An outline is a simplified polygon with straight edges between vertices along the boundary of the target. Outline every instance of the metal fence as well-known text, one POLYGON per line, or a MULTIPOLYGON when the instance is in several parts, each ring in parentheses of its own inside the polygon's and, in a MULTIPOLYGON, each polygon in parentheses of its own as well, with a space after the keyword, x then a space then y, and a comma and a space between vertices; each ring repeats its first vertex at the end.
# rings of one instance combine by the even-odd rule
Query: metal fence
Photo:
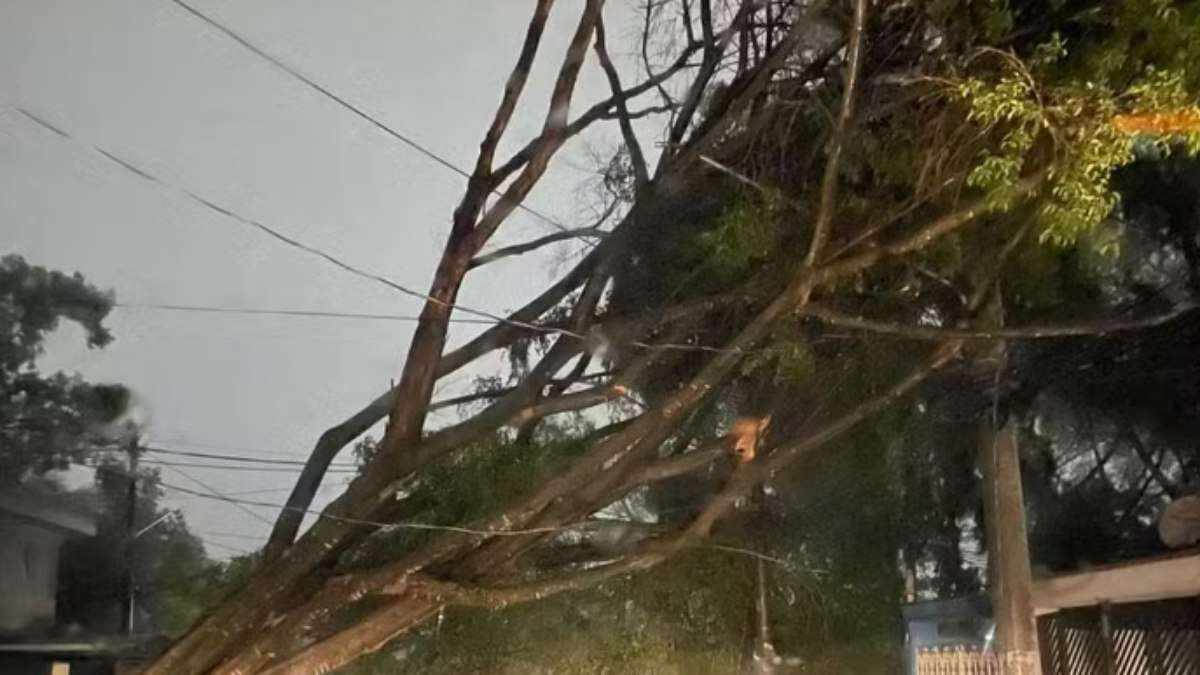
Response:
POLYGON ((1066 610, 1040 618, 1039 628, 1044 675, 1200 675, 1200 598, 1066 610))
POLYGON ((964 648, 931 648, 917 651, 915 657, 916 675, 1001 675, 1001 670, 994 652, 964 648))

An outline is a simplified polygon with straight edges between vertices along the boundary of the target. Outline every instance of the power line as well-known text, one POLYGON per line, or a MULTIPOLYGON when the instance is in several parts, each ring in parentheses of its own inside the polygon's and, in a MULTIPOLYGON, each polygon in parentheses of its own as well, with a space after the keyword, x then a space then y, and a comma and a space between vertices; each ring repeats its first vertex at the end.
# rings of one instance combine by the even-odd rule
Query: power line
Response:
POLYGON ((212 541, 208 539, 198 536, 204 546, 211 546, 241 555, 251 555, 255 552, 219 542, 212 541))
MULTIPOLYGON (((502 323, 537 332, 567 335, 579 339, 585 339, 585 335, 562 328, 542 326, 536 324, 510 319, 485 311, 444 301, 398 283, 384 276, 361 269, 319 248, 306 244, 256 220, 249 218, 186 189, 170 185, 133 163, 97 146, 81 142, 121 169, 156 185, 176 190, 193 201, 222 216, 259 231, 289 246, 316 256, 349 273, 384 285, 391 289, 420 300, 434 303, 488 320, 493 324, 502 323)), ((77 140, 67 132, 46 122, 32 112, 18 107, 17 111, 32 121, 64 138, 77 140)))
POLYGON ((197 535, 223 537, 235 539, 241 539, 251 541, 262 542, 269 538, 265 535, 251 535, 239 533, 200 530, 198 531, 188 530, 197 535))
POLYGON ((237 504, 269 507, 300 512, 350 524, 371 526, 381 528, 411 529, 415 530, 442 531, 485 536, 521 536, 533 534, 545 534, 559 531, 563 528, 545 527, 519 530, 486 531, 462 527, 412 522, 385 522, 333 515, 315 509, 295 507, 284 504, 230 498, 216 494, 206 493, 161 483, 164 487, 203 498, 231 502, 237 504))
POLYGON ((150 445, 157 446, 165 444, 172 446, 180 445, 189 448, 198 448, 240 454, 244 456, 272 456, 295 459, 295 454, 286 452, 267 450, 257 447, 206 443, 198 442, 179 437, 165 437, 145 442, 150 445))
MULTIPOLYGON (((546 335, 559 335, 584 341, 588 341, 588 335, 561 327, 549 326, 513 319, 463 305, 444 301, 400 284, 386 277, 361 269, 321 249, 308 245, 256 220, 243 216, 229 208, 222 206, 183 188, 173 187, 132 163, 94 145, 88 145, 91 149, 124 170, 161 187, 176 190, 197 203, 225 217, 262 232, 285 244, 321 258, 351 274, 379 283, 408 296, 488 320, 480 323, 503 324, 546 335)), ((752 350, 680 343, 663 343, 655 344, 640 340, 616 341, 636 348, 652 350, 750 354, 777 350, 770 348, 752 350)), ((36 123, 65 138, 77 140, 61 129, 51 125, 27 110, 16 108, 16 110, 36 123)))
MULTIPOLYGON (((239 462, 269 464, 276 465, 304 466, 308 463, 303 460, 293 460, 275 459, 242 455, 234 455, 177 450, 173 450, 154 447, 149 447, 141 449, 149 453, 232 461, 239 462)), ((328 465, 349 468, 357 468, 357 464, 353 462, 332 462, 328 465)))
MULTIPOLYGON (((294 488, 290 486, 288 487, 254 489, 241 491, 223 492, 224 495, 230 497, 238 497, 250 495, 267 494, 286 492, 291 492, 294 488)), ((348 479, 335 483, 324 483, 319 486, 318 490, 325 490, 333 488, 341 488, 352 482, 348 479)), ((188 499, 193 498, 190 496, 183 496, 176 499, 188 499)))
MULTIPOLYGON (((116 302, 113 306, 129 309, 142 309, 187 312, 227 314, 308 317, 377 320, 412 322, 419 321, 420 316, 412 315, 306 310, 248 308, 158 303, 138 303, 116 302)), ((482 325, 496 325, 492 320, 476 318, 451 318, 449 322, 482 325)))
MULTIPOLYGON (((433 303, 487 320, 477 323, 504 324, 538 333, 561 335, 587 342, 588 336, 582 333, 559 327, 542 325, 513 319, 459 304, 446 302, 398 283, 386 277, 360 269, 322 250, 294 239, 258 221, 246 217, 182 188, 174 187, 180 192, 196 202, 223 216, 260 231, 290 246, 319 257, 351 274, 375 281, 406 295, 425 301, 433 303)), ((681 343, 651 343, 640 340, 612 341, 641 349, 669 351, 696 351, 710 353, 735 353, 743 355, 779 351, 779 348, 743 349, 681 343)), ((124 170, 164 188, 172 188, 168 184, 130 162, 91 144, 91 149, 124 170)), ((17 107, 17 111, 38 125, 61 137, 76 140, 68 132, 45 121, 27 110, 17 107)))
MULTIPOLYGON (((172 2, 206 24, 222 33, 248 50, 342 107, 394 139, 406 145, 440 165, 469 180, 471 174, 406 135, 395 130, 346 100, 252 43, 248 39, 195 8, 179 0, 172 0, 172 2)), ((562 232, 569 231, 564 225, 537 210, 520 202, 518 207, 562 232)), ((502 195, 498 189, 493 189, 493 194, 502 195)))
MULTIPOLYGON (((283 473, 300 473, 303 469, 299 466, 292 467, 264 466, 226 465, 192 462, 182 462, 162 460, 142 460, 145 464, 154 466, 178 467, 238 472, 283 473)), ((332 468, 324 472, 330 474, 354 474, 357 470, 341 468, 332 468)))
MULTIPOLYGON (((274 522, 258 513, 235 501, 223 496, 221 492, 210 486, 204 482, 175 467, 167 467, 171 470, 185 479, 199 486, 210 494, 227 500, 240 510, 253 518, 274 528, 274 522)), ((179 489, 171 487, 159 479, 158 484, 169 489, 179 489)))
MULTIPOLYGON (((173 485, 160 480, 156 484, 162 488, 202 498, 230 503, 259 520, 273 526, 273 522, 244 507, 249 506, 295 511, 349 524, 370 526, 380 528, 407 529, 427 531, 441 531, 483 536, 521 536, 559 532, 565 528, 555 527, 534 528, 519 530, 479 530, 465 527, 401 521, 393 522, 384 522, 336 515, 313 509, 262 501, 233 498, 216 490, 199 480, 177 469, 171 469, 180 475, 204 489, 199 490, 173 485)), ((129 474, 114 467, 83 465, 88 467, 128 478, 129 474)))

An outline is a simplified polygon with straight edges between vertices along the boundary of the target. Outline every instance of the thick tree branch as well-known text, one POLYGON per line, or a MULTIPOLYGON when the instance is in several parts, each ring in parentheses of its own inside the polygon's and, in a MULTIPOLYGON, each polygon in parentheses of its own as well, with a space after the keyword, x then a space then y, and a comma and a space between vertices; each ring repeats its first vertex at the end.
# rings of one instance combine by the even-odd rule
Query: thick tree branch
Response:
POLYGON ((482 143, 473 175, 480 178, 490 178, 491 169, 495 151, 510 120, 529 74, 554 0, 538 0, 526 34, 525 39, 516 64, 506 84, 502 100, 482 143))
MULTIPOLYGON (((551 157, 564 141, 568 107, 578 74, 603 0, 588 0, 556 81, 542 135, 525 169, 491 209, 481 215, 494 182, 474 175, 454 215, 451 230, 413 336, 395 392, 394 401, 379 452, 358 479, 326 509, 335 516, 350 516, 373 512, 386 502, 393 489, 396 466, 411 462, 404 452, 419 443, 446 339, 449 318, 470 260, 539 180, 551 157)), ((290 593, 320 561, 341 548, 356 529, 324 518, 291 551, 284 564, 269 565, 270 575, 253 578, 239 596, 203 620, 147 669, 146 675, 173 675, 202 672, 224 657, 229 633, 244 633, 259 622, 273 604, 290 593)), ((502 101, 497 117, 505 117, 506 101, 502 101)), ((536 31, 538 20, 535 15, 530 28, 536 31)))
POLYGON ((326 430, 318 439, 298 477, 286 503, 286 508, 281 509, 262 553, 263 562, 276 559, 291 545, 331 463, 342 449, 384 418, 394 404, 394 390, 389 390, 372 401, 366 406, 341 423, 326 430))
MULTIPOLYGON (((889 255, 899 255, 917 249, 971 221, 984 211, 984 200, 938 219, 898 242, 824 267, 802 269, 790 286, 751 321, 727 346, 712 359, 691 382, 617 433, 604 439, 564 472, 550 479, 532 494, 501 513, 485 517, 471 528, 482 531, 499 531, 569 522, 621 484, 627 470, 646 459, 674 430, 683 415, 697 403, 733 369, 746 348, 756 342, 780 315, 800 308, 814 284, 827 282, 861 270, 889 255)), ((899 400, 956 355, 961 343, 956 341, 939 348, 927 364, 881 396, 866 401, 851 412, 803 440, 776 451, 765 460, 738 471, 685 532, 669 543, 668 553, 694 544, 742 497, 774 471, 793 459, 854 427, 863 420, 899 400)), ((408 578, 414 573, 480 543, 480 536, 448 533, 414 554, 359 577, 354 583, 363 593, 408 578)), ((398 618, 386 618, 399 610, 393 607, 380 610, 378 621, 371 619, 342 634, 333 636, 303 651, 323 663, 325 653, 338 654, 343 644, 360 640, 365 633, 390 636, 413 625, 406 622, 415 615, 401 612, 398 618)), ((499 570, 507 561, 537 541, 538 537, 508 537, 476 550, 455 569, 467 579, 480 570, 499 570)), ((1043 175, 1025 180, 1017 188, 1017 195, 1024 195, 1041 185, 1043 175)))
MULTIPOLYGON (((640 551, 612 563, 512 586, 473 587, 438 581, 419 575, 404 575, 383 588, 388 592, 405 594, 399 602, 378 611, 379 619, 366 622, 383 640, 392 635, 400 622, 392 621, 392 633, 381 626, 390 616, 398 614, 407 619, 411 614, 399 612, 399 608, 410 604, 414 595, 423 601, 437 605, 454 604, 495 608, 542 598, 557 593, 582 589, 622 575, 651 568, 681 551, 697 545, 708 532, 713 522, 731 508, 733 504, 770 475, 806 452, 820 446, 895 403, 955 356, 959 345, 951 344, 938 349, 928 362, 880 396, 864 402, 845 415, 802 440, 776 450, 766 461, 735 474, 726 489, 714 499, 688 528, 672 536, 648 542, 640 551)), ((335 637, 328 640, 336 646, 335 637)), ((300 672, 281 670, 280 673, 300 672)))
MULTIPOLYGON (((395 404, 396 388, 382 394, 346 420, 323 433, 312 450, 287 502, 288 508, 281 510, 264 551, 264 561, 275 559, 292 544, 302 521, 330 464, 344 447, 383 419, 395 404)), ((461 347, 446 354, 440 359, 436 372, 438 378, 448 375, 486 353, 506 346, 529 332, 520 326, 535 321, 591 275, 596 266, 617 247, 615 242, 604 242, 590 253, 566 275, 536 298, 508 317, 509 321, 496 324, 461 347)))
POLYGON ((694 451, 652 462, 632 473, 626 482, 626 491, 644 485, 662 481, 702 469, 730 453, 730 444, 725 437, 710 440, 694 451))

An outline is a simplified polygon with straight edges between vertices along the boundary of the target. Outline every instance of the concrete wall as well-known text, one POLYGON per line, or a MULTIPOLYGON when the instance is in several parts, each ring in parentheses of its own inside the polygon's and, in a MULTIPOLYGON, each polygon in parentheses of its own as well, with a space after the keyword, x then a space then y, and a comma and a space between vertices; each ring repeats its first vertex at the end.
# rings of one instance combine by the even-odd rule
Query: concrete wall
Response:
POLYGON ((49 627, 55 621, 55 613, 59 549, 64 539, 64 535, 51 529, 5 517, 0 512, 0 603, 0 633, 15 633, 49 627))

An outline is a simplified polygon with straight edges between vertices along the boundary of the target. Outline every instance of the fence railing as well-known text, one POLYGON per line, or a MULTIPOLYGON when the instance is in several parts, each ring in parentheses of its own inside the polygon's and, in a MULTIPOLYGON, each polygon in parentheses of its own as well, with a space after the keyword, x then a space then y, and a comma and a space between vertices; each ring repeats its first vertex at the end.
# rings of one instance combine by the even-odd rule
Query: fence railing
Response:
POLYGON ((916 675, 1001 675, 1001 669, 995 654, 990 651, 956 647, 957 648, 934 648, 918 650, 915 655, 916 675))
POLYGON ((1046 675, 1200 675, 1200 598, 1065 610, 1042 618, 1039 623, 1043 670, 1046 675))

